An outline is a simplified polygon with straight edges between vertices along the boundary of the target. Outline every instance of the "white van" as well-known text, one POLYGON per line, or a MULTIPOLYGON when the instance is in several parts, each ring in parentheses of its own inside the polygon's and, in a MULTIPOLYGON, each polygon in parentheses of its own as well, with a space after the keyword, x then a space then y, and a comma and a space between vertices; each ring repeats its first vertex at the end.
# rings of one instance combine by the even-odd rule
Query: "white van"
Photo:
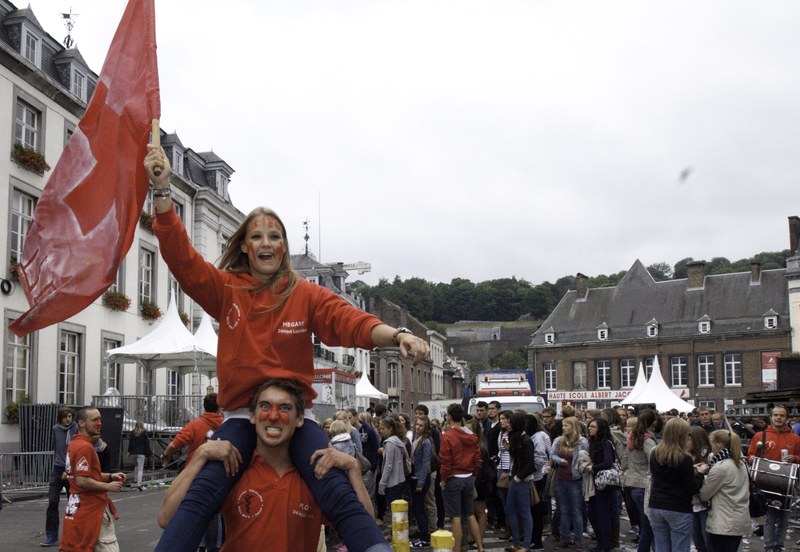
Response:
POLYGON ((513 410, 521 408, 531 413, 541 411, 548 406, 543 397, 536 395, 494 395, 492 396, 479 396, 471 398, 469 402, 468 413, 474 415, 476 410, 476 406, 479 401, 483 401, 487 403, 494 401, 498 401, 501 405, 502 410, 513 410))

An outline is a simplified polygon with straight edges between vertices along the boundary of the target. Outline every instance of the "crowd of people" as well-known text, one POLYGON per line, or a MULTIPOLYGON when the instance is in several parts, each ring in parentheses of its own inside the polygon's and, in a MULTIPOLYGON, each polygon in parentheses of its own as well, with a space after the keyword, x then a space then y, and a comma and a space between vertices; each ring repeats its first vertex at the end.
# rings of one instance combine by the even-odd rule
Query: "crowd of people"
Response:
POLYGON ((785 462, 800 462, 800 437, 793 433, 786 407, 775 406, 765 426, 753 419, 738 424, 753 434, 753 427, 765 427, 750 440, 750 450, 743 450, 740 437, 720 415, 702 406, 687 414, 620 407, 597 410, 563 406, 559 414, 552 407, 536 413, 502 410, 500 402, 478 402, 474 416, 464 413, 459 404, 451 405, 444 420, 430 419, 425 405, 417 406, 413 416, 390 412, 379 403, 372 412, 343 411, 324 423, 335 446, 345 440, 352 455, 358 443, 370 461, 364 479, 378 483, 368 487, 378 524, 389 522, 388 505, 398 497, 408 500, 415 530, 411 548, 430 547, 430 532, 451 522, 457 549, 469 540, 481 551, 487 528, 492 527, 509 540, 508 551, 542 550, 548 534, 556 548, 605 552, 620 547, 620 518, 627 514, 636 551, 675 552, 726 552, 738 550, 743 537, 763 535, 766 552, 783 551, 789 511, 770 507, 764 520, 749 518, 749 466, 757 456, 785 462))

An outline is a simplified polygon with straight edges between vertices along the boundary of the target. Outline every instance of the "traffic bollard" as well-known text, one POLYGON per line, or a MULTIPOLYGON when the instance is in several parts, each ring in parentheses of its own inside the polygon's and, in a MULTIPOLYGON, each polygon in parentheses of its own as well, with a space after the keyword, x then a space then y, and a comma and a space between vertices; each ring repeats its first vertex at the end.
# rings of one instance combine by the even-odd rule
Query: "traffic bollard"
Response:
POLYGON ((453 552, 455 541, 453 535, 450 531, 442 530, 438 530, 430 534, 430 540, 432 552, 453 552))
POLYGON ((394 552, 410 552, 409 531, 409 526, 408 515, 409 505, 407 501, 401 499, 391 502, 392 520, 392 545, 394 552))

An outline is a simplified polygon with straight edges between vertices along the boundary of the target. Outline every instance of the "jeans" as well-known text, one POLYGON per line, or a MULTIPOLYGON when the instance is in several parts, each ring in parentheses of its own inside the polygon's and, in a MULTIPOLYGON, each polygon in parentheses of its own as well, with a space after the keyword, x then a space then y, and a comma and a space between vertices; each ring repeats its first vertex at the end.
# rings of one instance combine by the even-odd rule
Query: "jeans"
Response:
POLYGON ((689 552, 691 548, 693 517, 691 512, 687 513, 660 509, 651 507, 649 510, 650 514, 649 518, 654 537, 655 552, 689 552))
POLYGON ((403 490, 405 483, 399 483, 399 484, 392 486, 387 487, 384 494, 386 503, 386 507, 391 513, 391 505, 393 501, 403 499, 403 490))
POLYGON ((603 490, 597 490, 594 496, 590 498, 588 505, 588 512, 590 521, 594 529, 597 540, 597 545, 600 551, 608 551, 611 547, 610 543, 611 539, 612 519, 614 516, 612 511, 613 497, 613 490, 608 488, 603 490))
POLYGON ((712 552, 713 548, 711 543, 710 536, 706 531, 706 523, 708 516, 708 509, 693 512, 693 542, 697 552, 712 552))
POLYGON ((653 533, 649 519, 644 510, 644 503, 645 489, 635 487, 631 489, 631 497, 636 508, 637 514, 639 521, 639 539, 637 552, 649 552, 653 544, 653 533))
POLYGON ((64 467, 53 466, 49 483, 48 494, 48 507, 46 513, 46 536, 58 539, 60 518, 59 511, 59 505, 61 490, 64 489, 69 493, 69 481, 61 478, 65 470, 64 467))
POLYGON ((429 528, 429 524, 428 513, 426 507, 426 499, 428 492, 431 487, 431 478, 429 474, 420 492, 416 492, 416 487, 415 485, 412 503, 413 514, 417 524, 419 535, 419 539, 426 541, 430 541, 429 528))
POLYGON ((532 529, 531 504, 531 482, 527 481, 515 482, 512 477, 506 499, 505 513, 507 521, 510 525, 512 530, 514 544, 525 549, 530 549, 532 529), (520 521, 522 521, 522 527, 520 527, 520 521))
MULTIPOLYGON (((360 503, 346 475, 339 469, 332 470, 321 480, 317 480, 309 460, 315 450, 327 448, 329 439, 322 429, 310 419, 305 419, 304 424, 296 429, 290 444, 290 454, 295 468, 312 491, 324 516, 333 522, 349 550, 359 552, 384 550, 391 551, 391 547, 386 541, 373 519, 360 503)), ((243 461, 236 476, 228 477, 221 462, 208 462, 194 480, 183 501, 163 533, 155 550, 161 552, 195 552, 206 528, 247 466, 255 450, 256 436, 253 425, 247 419, 231 418, 223 423, 213 435, 215 439, 229 440, 239 451, 243 461)))
POLYGON ((714 552, 737 552, 742 540, 742 536, 738 535, 727 535, 709 534, 711 546, 713 547, 714 552))
POLYGON ((576 545, 581 545, 584 527, 583 518, 583 509, 582 480, 578 479, 573 481, 562 480, 556 479, 556 494, 559 507, 560 517, 560 538, 561 542, 569 542, 570 527, 572 528, 576 545))
POLYGON ((782 550, 784 546, 784 542, 786 534, 789 512, 769 507, 765 516, 764 535, 764 546, 765 552, 773 550, 782 550))
POLYGON ((137 454, 135 457, 135 466, 134 475, 135 485, 140 486, 142 481, 143 472, 145 461, 145 455, 141 454, 137 454))

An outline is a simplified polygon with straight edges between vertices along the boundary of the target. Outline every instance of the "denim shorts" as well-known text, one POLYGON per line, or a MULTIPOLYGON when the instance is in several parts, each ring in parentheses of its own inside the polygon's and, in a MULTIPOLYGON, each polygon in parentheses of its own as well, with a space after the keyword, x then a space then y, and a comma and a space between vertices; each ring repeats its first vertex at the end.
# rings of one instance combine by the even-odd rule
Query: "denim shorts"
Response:
POLYGON ((451 476, 447 479, 443 493, 445 516, 450 518, 455 517, 460 517, 463 521, 474 514, 473 498, 474 492, 474 477, 457 477, 451 476))

